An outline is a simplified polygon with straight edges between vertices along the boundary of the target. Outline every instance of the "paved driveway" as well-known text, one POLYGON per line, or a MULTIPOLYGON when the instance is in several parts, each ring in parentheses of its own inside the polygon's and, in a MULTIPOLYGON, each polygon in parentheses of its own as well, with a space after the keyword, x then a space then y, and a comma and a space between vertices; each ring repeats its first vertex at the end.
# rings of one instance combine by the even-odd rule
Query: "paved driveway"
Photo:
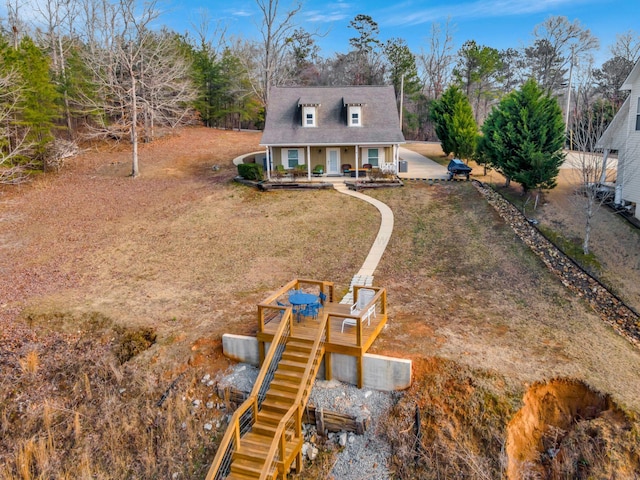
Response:
POLYGON ((407 161, 407 173, 398 173, 398 176, 403 179, 434 179, 443 180, 448 179, 447 168, 426 157, 417 153, 400 146, 399 153, 400 160, 404 160, 407 161))

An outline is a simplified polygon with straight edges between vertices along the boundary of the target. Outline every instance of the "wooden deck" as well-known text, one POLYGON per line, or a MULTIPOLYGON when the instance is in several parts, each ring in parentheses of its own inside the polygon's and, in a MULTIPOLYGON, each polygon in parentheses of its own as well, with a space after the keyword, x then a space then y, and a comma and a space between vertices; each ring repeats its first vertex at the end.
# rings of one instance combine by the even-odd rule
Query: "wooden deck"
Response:
POLYGON ((359 313, 352 313, 350 304, 336 303, 333 282, 296 279, 285 285, 258 305, 258 338, 261 368, 251 393, 245 402, 234 412, 207 476, 206 480, 220 480, 224 478, 236 480, 288 478, 293 466, 299 474, 304 464, 301 451, 304 440, 302 429, 302 415, 318 371, 324 358, 325 378, 332 379, 332 356, 325 353, 338 353, 355 357, 358 388, 363 386, 363 357, 387 322, 386 290, 378 287, 354 286, 354 300, 358 299, 362 287, 370 290, 361 296, 359 313), (316 295, 318 299, 323 298, 323 307, 316 318, 294 315, 292 306, 285 303, 292 288, 316 295), (265 343, 271 343, 273 347, 265 352, 265 343), (342 329, 346 318, 351 323, 342 329))
MULTIPOLYGON (((350 313, 350 305, 331 302, 327 302, 320 312, 319 317, 325 314, 329 316, 327 327, 327 337, 325 341, 325 351, 353 355, 362 355, 369 349, 386 323, 387 317, 386 313, 376 312, 376 316, 372 318, 369 326, 366 321, 362 322, 361 340, 358 341, 358 327, 346 325, 342 334, 342 326, 344 318, 354 318, 350 313)), ((319 319, 301 316, 299 322, 296 321, 291 335, 298 338, 314 338, 319 324, 319 319)), ((280 322, 280 315, 264 324, 264 330, 257 335, 259 341, 271 342, 280 322)))
MULTIPOLYGON (((369 321, 363 319, 362 314, 354 315, 350 313, 350 304, 343 304, 335 302, 333 283, 321 281, 296 279, 281 288, 258 305, 258 326, 257 337, 259 344, 261 362, 265 354, 265 343, 270 343, 282 320, 284 309, 276 303, 286 299, 287 292, 292 289, 302 289, 313 293, 322 292, 328 297, 317 318, 301 316, 299 321, 295 322, 291 333, 293 337, 311 339, 315 337, 323 316, 328 316, 324 343, 325 353, 337 353, 356 357, 358 372, 358 387, 362 386, 362 356, 367 352, 386 324, 387 320, 386 289, 378 287, 354 287, 354 298, 358 299, 358 291, 362 288, 374 290, 375 294, 369 305, 375 304, 375 316, 371 316, 369 321), (356 320, 356 325, 345 325, 344 332, 342 326, 345 318, 356 320)), ((331 363, 330 356, 325 356, 325 377, 331 380, 331 363)))

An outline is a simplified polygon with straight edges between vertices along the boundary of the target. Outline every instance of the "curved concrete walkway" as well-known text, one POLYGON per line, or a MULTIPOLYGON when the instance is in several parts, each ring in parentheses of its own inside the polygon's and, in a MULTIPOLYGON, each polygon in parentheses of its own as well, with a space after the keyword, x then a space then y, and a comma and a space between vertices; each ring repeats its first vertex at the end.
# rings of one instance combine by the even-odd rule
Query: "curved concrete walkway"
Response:
POLYGON ((359 192, 350 190, 344 183, 335 183, 334 188, 339 192, 354 197, 367 202, 375 206, 379 211, 381 215, 381 222, 379 230, 375 240, 362 266, 353 278, 350 285, 349 291, 343 298, 340 303, 353 303, 353 285, 362 285, 369 286, 373 284, 373 274, 385 250, 393 231, 394 221, 393 213, 387 205, 380 201, 359 192))

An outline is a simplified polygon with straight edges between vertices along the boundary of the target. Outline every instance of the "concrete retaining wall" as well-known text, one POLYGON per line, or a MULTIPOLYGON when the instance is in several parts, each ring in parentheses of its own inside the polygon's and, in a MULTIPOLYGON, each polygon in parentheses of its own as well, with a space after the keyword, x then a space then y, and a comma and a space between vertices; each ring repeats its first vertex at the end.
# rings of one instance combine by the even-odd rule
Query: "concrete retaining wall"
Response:
MULTIPOLYGON (((412 364, 411 360, 371 354, 364 354, 363 359, 363 388, 370 388, 383 391, 403 390, 411 386, 412 376, 412 364)), ((224 334, 222 338, 223 352, 225 356, 234 360, 259 366, 258 342, 255 337, 228 334, 224 334)), ((347 383, 356 384, 357 380, 356 358, 349 356, 335 353, 331 353, 333 379, 347 383)), ((318 378, 324 378, 324 363, 318 374, 318 378)))

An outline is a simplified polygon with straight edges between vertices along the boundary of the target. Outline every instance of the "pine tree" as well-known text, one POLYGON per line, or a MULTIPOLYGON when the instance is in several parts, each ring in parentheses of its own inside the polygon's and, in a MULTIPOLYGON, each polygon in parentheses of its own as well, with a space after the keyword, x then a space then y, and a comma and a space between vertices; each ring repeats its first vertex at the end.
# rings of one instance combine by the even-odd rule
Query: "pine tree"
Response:
POLYGON ((443 151, 447 156, 452 152, 456 158, 468 159, 473 156, 477 139, 477 127, 471 106, 467 98, 457 86, 451 86, 446 90, 441 98, 432 103, 431 118, 435 126, 436 134, 441 142, 443 151))
POLYGON ((513 92, 504 98, 498 107, 491 112, 482 127, 483 135, 479 142, 479 155, 509 180, 511 179, 521 184, 525 193, 534 189, 550 189, 555 187, 559 168, 565 158, 562 150, 564 139, 564 127, 561 110, 556 101, 540 89, 534 80, 528 80, 520 90, 513 92))
POLYGON ((46 169, 46 149, 54 139, 53 132, 56 127, 55 122, 60 116, 60 108, 57 102, 58 94, 50 76, 49 59, 45 54, 29 37, 25 35, 16 50, 3 44, 4 69, 15 71, 19 76, 22 87, 19 104, 17 106, 14 121, 16 131, 21 130, 26 132, 25 142, 31 145, 32 149, 33 160, 41 164, 43 169, 46 169))

